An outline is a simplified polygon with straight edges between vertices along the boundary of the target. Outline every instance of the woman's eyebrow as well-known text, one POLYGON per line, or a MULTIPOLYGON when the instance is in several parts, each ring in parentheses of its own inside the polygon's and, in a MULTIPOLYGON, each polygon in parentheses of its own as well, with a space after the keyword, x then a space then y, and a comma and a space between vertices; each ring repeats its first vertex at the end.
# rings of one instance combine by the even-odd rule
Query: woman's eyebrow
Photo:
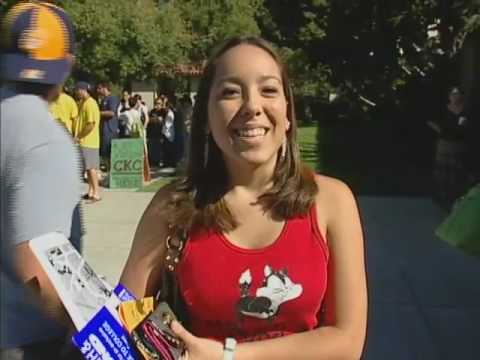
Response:
POLYGON ((275 80, 279 82, 280 83, 282 83, 282 81, 278 76, 272 75, 264 75, 259 78, 260 82, 263 82, 269 80, 275 80))
POLYGON ((219 78, 216 82, 217 84, 221 84, 226 82, 237 83, 241 83, 242 81, 240 77, 236 76, 224 76, 226 77, 219 78))
MULTIPOLYGON (((219 78, 216 82, 217 86, 226 82, 238 84, 240 84, 243 82, 242 78, 241 78, 237 76, 227 76, 219 78)), ((274 80, 280 83, 281 85, 282 81, 281 78, 275 75, 263 75, 259 77, 258 78, 257 82, 264 82, 270 80, 274 80)))

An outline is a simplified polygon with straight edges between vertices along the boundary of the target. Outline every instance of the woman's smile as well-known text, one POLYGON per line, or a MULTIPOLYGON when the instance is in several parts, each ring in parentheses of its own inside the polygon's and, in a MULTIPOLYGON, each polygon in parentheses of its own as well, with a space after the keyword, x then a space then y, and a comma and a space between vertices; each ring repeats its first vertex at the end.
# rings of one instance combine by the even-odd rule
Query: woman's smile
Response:
POLYGON ((248 129, 238 129, 234 130, 234 134, 238 137, 243 138, 251 138, 262 137, 266 134, 268 130, 264 128, 250 128, 248 129))

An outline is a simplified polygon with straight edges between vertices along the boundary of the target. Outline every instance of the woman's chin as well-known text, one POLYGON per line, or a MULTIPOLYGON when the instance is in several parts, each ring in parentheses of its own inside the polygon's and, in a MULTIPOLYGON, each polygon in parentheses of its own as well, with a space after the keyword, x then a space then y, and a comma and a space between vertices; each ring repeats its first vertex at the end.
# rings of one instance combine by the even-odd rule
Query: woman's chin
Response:
POLYGON ((247 153, 242 153, 237 156, 237 159, 242 163, 246 165, 249 165, 253 167, 258 167, 270 164, 275 163, 276 159, 276 158, 275 154, 270 154, 255 152, 245 152, 247 153))

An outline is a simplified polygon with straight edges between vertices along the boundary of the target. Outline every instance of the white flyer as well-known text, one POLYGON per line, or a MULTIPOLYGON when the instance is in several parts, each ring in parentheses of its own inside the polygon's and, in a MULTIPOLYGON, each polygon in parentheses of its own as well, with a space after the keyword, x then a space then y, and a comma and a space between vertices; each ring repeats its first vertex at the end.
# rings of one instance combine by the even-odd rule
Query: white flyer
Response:
POLYGON ((74 324, 78 330, 82 329, 102 307, 110 297, 113 291, 113 287, 101 279, 97 275, 63 234, 59 233, 49 233, 33 239, 29 243, 30 247, 45 271, 62 301, 74 324))

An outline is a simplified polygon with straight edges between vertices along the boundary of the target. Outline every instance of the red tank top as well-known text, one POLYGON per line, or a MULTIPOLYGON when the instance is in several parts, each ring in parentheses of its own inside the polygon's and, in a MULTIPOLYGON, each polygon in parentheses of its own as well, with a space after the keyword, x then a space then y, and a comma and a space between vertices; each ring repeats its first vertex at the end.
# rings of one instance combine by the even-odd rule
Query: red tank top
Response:
POLYGON ((213 231, 197 231, 191 234, 184 251, 184 256, 177 269, 178 282, 189 312, 192 333, 198 336, 216 339, 222 341, 227 337, 233 337, 240 341, 256 340, 276 337, 310 330, 318 326, 318 318, 327 285, 327 277, 328 249, 317 224, 315 205, 307 216, 291 219, 286 222, 280 235, 273 244, 261 249, 243 249, 231 243, 223 234, 213 231))

